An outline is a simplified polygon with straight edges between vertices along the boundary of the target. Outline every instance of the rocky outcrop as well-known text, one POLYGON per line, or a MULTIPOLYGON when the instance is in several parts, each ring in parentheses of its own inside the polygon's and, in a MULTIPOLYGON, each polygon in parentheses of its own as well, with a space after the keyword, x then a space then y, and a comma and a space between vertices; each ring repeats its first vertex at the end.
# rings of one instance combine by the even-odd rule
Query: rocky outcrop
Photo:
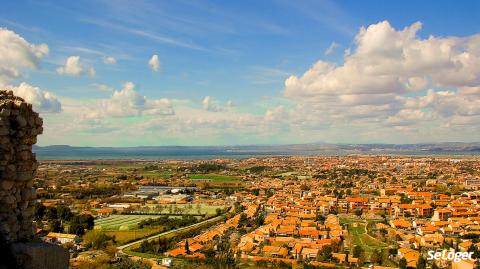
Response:
POLYGON ((12 255, 8 265, 3 265, 4 268, 11 268, 13 262, 19 268, 68 268, 68 254, 61 247, 42 243, 36 243, 32 241, 34 233, 32 224, 33 220, 36 195, 32 180, 38 165, 35 156, 32 152, 32 145, 37 142, 37 136, 43 132, 42 126, 43 122, 38 113, 32 111, 32 105, 27 103, 21 98, 15 96, 10 92, 0 90, 0 222, 0 244, 2 249, 8 249, 8 253, 12 255), (45 267, 48 260, 54 261, 64 267, 45 267))

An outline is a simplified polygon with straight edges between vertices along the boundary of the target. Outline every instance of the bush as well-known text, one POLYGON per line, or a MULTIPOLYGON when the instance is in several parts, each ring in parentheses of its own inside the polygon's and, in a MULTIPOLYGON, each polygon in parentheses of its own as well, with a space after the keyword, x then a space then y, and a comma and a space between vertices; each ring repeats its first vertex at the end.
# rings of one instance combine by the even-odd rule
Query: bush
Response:
POLYGON ((133 261, 132 259, 128 258, 122 258, 118 263, 113 266, 114 269, 151 269, 151 265, 141 260, 137 261, 133 261))

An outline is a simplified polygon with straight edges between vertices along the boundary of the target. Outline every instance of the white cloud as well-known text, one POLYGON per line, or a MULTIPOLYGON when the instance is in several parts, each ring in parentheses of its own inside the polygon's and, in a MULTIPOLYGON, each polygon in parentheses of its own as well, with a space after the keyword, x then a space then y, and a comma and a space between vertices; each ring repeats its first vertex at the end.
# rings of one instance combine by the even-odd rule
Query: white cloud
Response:
MULTIPOLYGON (((63 99, 64 111, 84 118, 79 124, 73 118, 64 129, 62 124, 53 125, 48 133, 56 143, 72 138, 98 145, 199 144, 294 143, 318 141, 352 143, 399 143, 445 141, 470 141, 478 139, 474 134, 480 132, 480 35, 461 37, 435 37, 421 38, 416 35, 422 24, 416 23, 397 31, 387 22, 381 22, 361 29, 355 38, 355 45, 346 50, 343 63, 319 61, 301 75, 289 77, 285 82, 284 98, 278 102, 246 105, 241 103, 234 108, 209 96, 203 97, 200 108, 197 101, 188 100, 150 99, 140 94, 133 83, 127 81, 121 89, 112 92, 111 97, 97 102, 84 101, 81 106, 68 105, 63 99), (95 141, 91 141, 89 134, 82 137, 82 130, 95 134, 95 141), (122 117, 137 117, 128 121, 122 117)), ((267 70, 266 74, 280 75, 279 72, 267 70)))
POLYGON ((329 46, 325 51, 324 54, 326 55, 330 55, 338 46, 339 45, 335 42, 332 42, 329 46))
POLYGON ((116 64, 117 60, 114 57, 110 56, 104 56, 103 58, 103 62, 106 64, 116 64))
POLYGON ((419 109, 411 110, 413 109, 402 109, 395 115, 388 118, 388 122, 395 126, 404 126, 409 125, 416 124, 422 121, 427 121, 432 120, 435 118, 435 114, 431 112, 426 112, 419 109))
POLYGON ((160 68, 160 63, 158 55, 155 54, 149 59, 148 64, 150 67, 154 72, 158 72, 160 68))
POLYGON ((35 111, 40 112, 49 113, 47 112, 55 113, 60 112, 62 108, 60 102, 54 95, 47 91, 42 90, 39 88, 28 84, 23 81, 19 86, 15 87, 10 86, 9 89, 13 91, 15 95, 22 97, 25 101, 32 104, 35 111))
POLYGON ((428 126, 438 127, 455 116, 472 116, 480 115, 479 103, 480 83, 480 34, 466 37, 437 37, 431 36, 425 39, 419 38, 416 34, 421 28, 421 23, 417 22, 401 30, 394 29, 387 21, 361 28, 355 39, 356 47, 346 53, 342 65, 320 60, 301 76, 291 76, 285 80, 285 96, 298 104, 292 114, 299 113, 309 117, 313 115, 318 119, 338 127, 353 122, 367 126, 374 123, 378 126, 398 126, 415 125, 419 128, 428 126))
POLYGON ((110 99, 106 99, 102 100, 93 107, 86 109, 85 117, 88 118, 115 117, 126 117, 146 115, 162 115, 160 116, 174 115, 175 113, 170 101, 166 98, 158 99, 149 99, 137 93, 135 89, 135 84, 132 82, 125 82, 121 90, 114 91, 110 99))
POLYGON ((88 75, 92 77, 95 76, 96 70, 92 67, 88 67, 83 63, 81 62, 80 57, 81 56, 71 56, 67 58, 64 66, 57 68, 57 73, 61 75, 71 75, 73 76, 88 75))
POLYGON ((36 45, 28 42, 16 33, 5 28, 0 28, 0 85, 6 85, 13 80, 21 77, 23 70, 27 68, 34 69, 38 68, 40 60, 48 54, 49 50, 48 46, 45 44, 40 44, 36 45))

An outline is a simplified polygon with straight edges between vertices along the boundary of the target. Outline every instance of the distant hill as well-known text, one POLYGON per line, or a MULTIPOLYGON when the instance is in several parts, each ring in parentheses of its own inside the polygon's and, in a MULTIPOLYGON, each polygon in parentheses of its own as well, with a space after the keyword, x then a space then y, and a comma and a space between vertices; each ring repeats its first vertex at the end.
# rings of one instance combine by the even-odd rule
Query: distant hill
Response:
POLYGON ((54 145, 42 147, 34 145, 33 150, 39 159, 147 159, 201 159, 224 158, 244 158, 254 156, 299 155, 322 155, 326 156, 335 155, 349 155, 354 154, 379 155, 480 155, 480 143, 451 143, 406 144, 331 144, 323 143, 301 144, 279 145, 251 145, 229 146, 153 146, 131 147, 77 147, 65 145, 54 145))

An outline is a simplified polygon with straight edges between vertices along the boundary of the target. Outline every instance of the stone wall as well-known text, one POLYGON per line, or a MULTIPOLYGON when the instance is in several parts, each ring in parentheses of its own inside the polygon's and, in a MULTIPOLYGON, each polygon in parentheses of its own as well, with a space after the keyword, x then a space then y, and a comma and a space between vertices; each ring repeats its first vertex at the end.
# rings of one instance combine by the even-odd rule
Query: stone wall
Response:
POLYGON ((32 110, 32 105, 27 103, 21 98, 14 96, 12 92, 0 90, 0 247, 3 255, 7 254, 7 258, 0 259, 0 268, 26 268, 30 269, 45 268, 68 268, 68 253, 62 247, 44 243, 34 239, 33 223, 36 194, 33 184, 33 178, 38 165, 35 156, 32 152, 32 145, 37 142, 37 135, 41 134, 43 130, 42 126, 43 122, 37 113, 32 110))
POLYGON ((33 229, 32 225, 34 210, 35 198, 36 198, 32 180, 38 164, 32 151, 32 145, 36 143, 38 135, 42 133, 42 120, 37 113, 32 110, 31 104, 27 104, 23 99, 14 96, 12 92, 0 91, 0 197, 1 201, 0 214, 0 238, 8 243, 31 240, 33 233, 33 229))

